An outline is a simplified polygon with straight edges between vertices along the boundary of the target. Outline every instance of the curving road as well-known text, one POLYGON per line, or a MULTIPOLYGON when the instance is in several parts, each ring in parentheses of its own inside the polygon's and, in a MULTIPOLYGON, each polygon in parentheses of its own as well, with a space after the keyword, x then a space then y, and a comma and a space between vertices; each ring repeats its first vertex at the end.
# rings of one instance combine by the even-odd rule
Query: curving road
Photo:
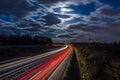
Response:
POLYGON ((45 79, 52 80, 60 80, 60 79, 68 61, 69 61, 72 51, 72 49, 71 45, 66 45, 66 46, 60 49, 56 50, 43 54, 31 57, 26 58, 21 60, 19 60, 6 64, 0 66, 0 80, 5 80, 9 79, 16 80, 47 80, 45 79))
POLYGON ((12 78, 11 75, 13 74, 14 76, 17 72, 17 74, 23 71, 25 71, 23 70, 30 67, 28 66, 32 66, 37 65, 48 59, 53 56, 57 54, 59 54, 57 53, 67 48, 67 46, 66 46, 64 47, 63 47, 59 49, 52 51, 42 54, 31 57, 29 57, 19 60, 4 64, 0 65, 0 80, 5 79, 7 79, 7 77, 12 78))

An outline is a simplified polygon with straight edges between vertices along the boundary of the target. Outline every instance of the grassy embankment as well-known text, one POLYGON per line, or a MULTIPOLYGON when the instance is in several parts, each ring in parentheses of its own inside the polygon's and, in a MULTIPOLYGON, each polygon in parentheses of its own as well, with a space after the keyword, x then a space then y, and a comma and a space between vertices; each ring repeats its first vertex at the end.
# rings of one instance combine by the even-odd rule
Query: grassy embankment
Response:
POLYGON ((95 43, 93 44, 76 44, 74 45, 76 54, 77 55, 77 59, 79 63, 80 72, 81 76, 81 80, 120 80, 120 44, 101 44, 95 43))

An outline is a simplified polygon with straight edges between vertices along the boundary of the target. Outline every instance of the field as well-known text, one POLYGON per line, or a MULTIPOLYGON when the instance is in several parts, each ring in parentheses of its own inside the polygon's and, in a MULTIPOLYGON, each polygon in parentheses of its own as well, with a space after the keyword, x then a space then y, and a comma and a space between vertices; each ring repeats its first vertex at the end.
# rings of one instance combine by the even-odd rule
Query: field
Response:
POLYGON ((109 44, 101 43, 83 43, 79 44, 74 44, 74 48, 77 56, 77 58, 79 65, 80 72, 81 76, 81 80, 120 80, 120 44, 114 43, 109 44))

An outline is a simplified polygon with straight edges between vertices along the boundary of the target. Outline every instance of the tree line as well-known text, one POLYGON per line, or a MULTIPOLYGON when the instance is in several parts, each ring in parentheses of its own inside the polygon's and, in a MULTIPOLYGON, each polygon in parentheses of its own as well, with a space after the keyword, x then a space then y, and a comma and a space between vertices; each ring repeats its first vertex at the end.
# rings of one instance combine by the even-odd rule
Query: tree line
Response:
POLYGON ((52 44, 53 43, 52 39, 48 37, 38 36, 22 35, 7 35, 1 34, 0 37, 0 45, 34 45, 47 44, 52 44))

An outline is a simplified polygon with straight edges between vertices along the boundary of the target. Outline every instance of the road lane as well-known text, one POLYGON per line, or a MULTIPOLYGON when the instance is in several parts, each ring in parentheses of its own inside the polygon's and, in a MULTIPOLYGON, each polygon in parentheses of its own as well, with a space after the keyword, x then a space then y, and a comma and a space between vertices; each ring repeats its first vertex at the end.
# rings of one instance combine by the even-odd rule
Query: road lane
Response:
POLYGON ((8 63, 19 60, 24 58, 26 57, 18 57, 20 58, 9 59, 11 60, 0 61, 0 65, 8 63))
POLYGON ((21 75, 14 79, 15 80, 44 80, 48 78, 50 74, 54 71, 65 58, 70 52, 72 49, 70 45, 69 47, 58 54, 48 60, 44 62, 38 66, 27 72, 21 75))
MULTIPOLYGON (((31 57, 24 59, 12 62, 7 64, 1 65, 0 66, 0 79, 4 76, 5 76, 18 70, 24 67, 25 67, 27 66, 25 65, 30 66, 29 64, 37 62, 35 61, 40 61, 38 60, 42 59, 48 56, 50 56, 56 54, 56 53, 61 51, 62 50, 66 49, 67 47, 66 45, 65 47, 52 51, 39 55, 31 57)), ((47 59, 48 58, 46 58, 46 59, 47 59)))
POLYGON ((46 56, 51 55, 62 50, 66 49, 67 47, 66 45, 65 47, 54 51, 49 52, 42 54, 31 57, 29 57, 25 59, 20 60, 9 63, 1 65, 0 66, 0 71, 4 70, 5 69, 13 67, 19 65, 24 64, 24 63, 32 61, 36 59, 41 58, 46 56), (18 63, 20 64, 17 64, 18 63))
POLYGON ((49 77, 47 80, 62 80, 62 76, 67 65, 70 60, 72 55, 73 55, 73 49, 70 53, 70 54, 67 55, 67 56, 61 63, 55 70, 49 77))

